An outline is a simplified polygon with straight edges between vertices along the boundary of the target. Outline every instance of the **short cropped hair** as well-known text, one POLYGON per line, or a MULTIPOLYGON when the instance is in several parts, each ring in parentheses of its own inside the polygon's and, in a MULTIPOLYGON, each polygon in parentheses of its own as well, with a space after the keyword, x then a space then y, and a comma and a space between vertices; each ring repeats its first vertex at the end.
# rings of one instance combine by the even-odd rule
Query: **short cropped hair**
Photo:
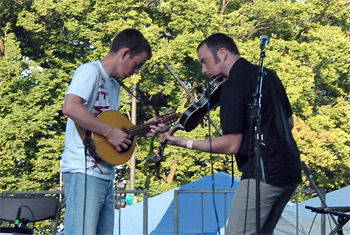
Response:
POLYGON ((133 57, 144 52, 146 52, 149 60, 152 56, 152 52, 150 44, 146 38, 145 38, 141 32, 135 29, 130 28, 122 31, 117 34, 113 40, 112 44, 111 45, 110 52, 117 53, 120 49, 125 47, 130 49, 130 56, 133 57))
POLYGON ((208 48, 212 53, 213 55, 217 55, 216 54, 220 48, 224 48, 226 49, 233 54, 238 55, 240 55, 238 48, 236 44, 232 38, 225 34, 221 33, 215 33, 208 37, 199 44, 197 48, 197 53, 201 46, 204 46, 202 45, 206 44, 208 48))

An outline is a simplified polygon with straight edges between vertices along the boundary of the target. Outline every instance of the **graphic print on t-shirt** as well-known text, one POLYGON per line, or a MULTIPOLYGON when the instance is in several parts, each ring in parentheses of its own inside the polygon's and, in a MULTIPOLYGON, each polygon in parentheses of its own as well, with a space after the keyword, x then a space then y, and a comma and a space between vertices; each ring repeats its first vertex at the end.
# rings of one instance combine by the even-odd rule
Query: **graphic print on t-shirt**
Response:
MULTIPOLYGON (((106 80, 105 78, 101 78, 101 82, 99 85, 96 100, 94 106, 92 110, 92 114, 96 117, 102 112, 110 109, 111 108, 108 91, 106 88, 106 80)), ((87 170, 98 171, 99 175, 104 173, 104 168, 102 164, 97 162, 90 154, 87 154, 87 158, 86 160, 87 166, 87 170)))

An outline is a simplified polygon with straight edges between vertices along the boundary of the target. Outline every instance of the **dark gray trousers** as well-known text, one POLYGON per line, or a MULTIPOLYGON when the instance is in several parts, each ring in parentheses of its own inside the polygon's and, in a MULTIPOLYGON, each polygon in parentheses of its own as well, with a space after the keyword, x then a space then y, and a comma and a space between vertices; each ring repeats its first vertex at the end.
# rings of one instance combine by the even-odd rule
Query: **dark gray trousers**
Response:
MULTIPOLYGON (((256 234, 256 202, 256 183, 255 179, 249 179, 241 180, 234 198, 230 213, 229 219, 226 230, 226 235, 251 235, 256 234)), ((298 184, 286 187, 277 187, 261 182, 260 187, 260 226, 261 224, 260 234, 273 234, 273 231, 283 211, 285 206, 290 199, 296 189, 297 185, 298 184)))

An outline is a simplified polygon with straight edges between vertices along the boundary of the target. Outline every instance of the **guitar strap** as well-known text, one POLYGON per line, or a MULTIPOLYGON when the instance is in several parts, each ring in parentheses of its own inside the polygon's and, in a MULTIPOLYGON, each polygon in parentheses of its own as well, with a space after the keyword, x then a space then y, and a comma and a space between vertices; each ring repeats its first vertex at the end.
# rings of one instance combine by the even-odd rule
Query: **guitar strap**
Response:
POLYGON ((76 128, 83 142, 85 149, 85 156, 89 153, 97 162, 101 162, 102 160, 102 159, 99 155, 96 150, 96 147, 94 142, 91 138, 91 134, 90 131, 88 131, 84 132, 82 128, 78 125, 75 123, 76 128))

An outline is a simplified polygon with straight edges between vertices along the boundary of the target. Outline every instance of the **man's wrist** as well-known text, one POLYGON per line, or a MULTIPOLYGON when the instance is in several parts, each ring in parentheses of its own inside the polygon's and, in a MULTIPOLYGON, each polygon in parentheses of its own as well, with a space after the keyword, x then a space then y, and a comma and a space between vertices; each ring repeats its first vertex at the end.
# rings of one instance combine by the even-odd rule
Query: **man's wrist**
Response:
POLYGON ((193 150, 193 140, 187 140, 187 145, 186 143, 187 149, 192 150, 193 150))

